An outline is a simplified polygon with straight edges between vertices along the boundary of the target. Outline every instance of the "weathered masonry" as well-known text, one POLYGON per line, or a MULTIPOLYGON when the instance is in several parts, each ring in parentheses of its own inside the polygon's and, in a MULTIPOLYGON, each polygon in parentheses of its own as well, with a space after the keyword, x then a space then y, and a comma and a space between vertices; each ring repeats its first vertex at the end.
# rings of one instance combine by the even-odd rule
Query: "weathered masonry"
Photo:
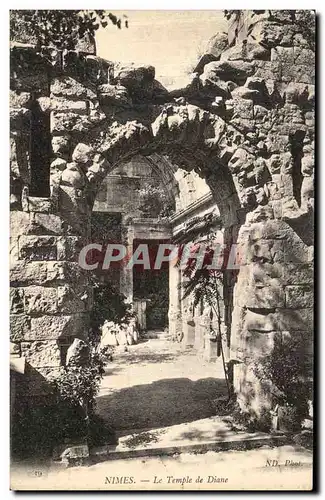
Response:
POLYGON ((10 335, 14 354, 26 360, 25 395, 43 396, 47 377, 62 366, 62 347, 75 337, 86 338, 88 314, 92 306, 92 293, 87 274, 77 264, 78 251, 89 240, 91 215, 94 201, 104 178, 120 164, 140 154, 145 157, 159 155, 186 171, 193 171, 206 180, 223 221, 225 243, 236 242, 245 258, 234 285, 231 309, 231 358, 236 361, 234 376, 235 391, 242 406, 248 406, 258 414, 262 408, 270 408, 272 402, 253 375, 252 364, 267 353, 285 336, 303 335, 306 349, 312 351, 313 335, 313 252, 314 98, 314 49, 303 28, 310 11, 245 11, 245 22, 238 25, 235 17, 230 19, 228 36, 217 35, 209 55, 203 56, 186 87, 169 92, 156 81, 154 67, 124 67, 87 53, 43 48, 38 54, 32 45, 13 44, 11 50, 11 329, 10 335))
MULTIPOLYGON (((97 193, 93 208, 91 232, 94 243, 102 242, 124 243, 130 254, 141 242, 148 245, 153 267, 159 243, 169 243, 195 224, 198 219, 207 216, 219 213, 208 184, 194 171, 186 171, 171 163, 167 158, 156 153, 149 156, 136 155, 132 159, 120 164, 105 177, 97 193)), ((184 291, 181 284, 184 279, 179 266, 175 267, 174 263, 166 264, 160 271, 144 270, 141 266, 138 272, 122 264, 112 269, 99 271, 101 283, 107 282, 126 297, 137 314, 139 325, 142 330, 161 330, 168 327, 171 338, 178 341, 184 348, 193 347, 198 354, 211 361, 216 359, 217 345, 211 341, 210 327, 216 326, 210 319, 210 307, 205 307, 203 299, 196 308, 190 297, 183 299, 184 291)), ((219 231, 217 244, 223 245, 223 232, 219 231)))

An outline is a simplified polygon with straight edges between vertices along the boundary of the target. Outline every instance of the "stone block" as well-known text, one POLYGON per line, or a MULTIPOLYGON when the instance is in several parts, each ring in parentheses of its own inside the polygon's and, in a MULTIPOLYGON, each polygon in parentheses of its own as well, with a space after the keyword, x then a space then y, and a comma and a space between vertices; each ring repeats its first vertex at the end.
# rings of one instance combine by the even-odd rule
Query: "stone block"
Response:
POLYGON ((62 158, 68 159, 67 158, 69 154, 70 142, 70 137, 68 136, 56 136, 52 137, 52 149, 54 154, 62 158))
POLYGON ((51 339, 56 340, 60 338, 71 337, 87 338, 88 328, 88 314, 73 314, 71 315, 57 315, 53 316, 47 315, 31 318, 31 329, 25 337, 25 340, 47 340, 51 339))
POLYGON ((247 78, 248 77, 254 75, 255 68, 253 64, 248 62, 242 61, 215 61, 206 65, 204 69, 204 74, 208 77, 212 79, 220 79, 226 81, 232 81, 240 85, 244 84, 247 78))
POLYGON ((292 47, 283 47, 279 46, 271 49, 271 62, 278 61, 284 62, 293 65, 295 61, 295 57, 294 48, 292 47))
POLYGON ((251 61, 260 60, 268 60, 270 57, 270 51, 266 48, 257 43, 247 43, 247 39, 245 42, 236 43, 235 45, 229 48, 222 53, 220 59, 221 61, 228 60, 232 61, 239 60, 251 61))
POLYGON ((281 262, 284 260, 283 247, 284 244, 282 240, 274 240, 270 239, 268 240, 264 240, 254 241, 247 245, 246 256, 246 262, 259 262, 263 263, 267 262, 270 263, 281 262))
POLYGON ((9 260, 10 266, 15 262, 18 260, 18 237, 10 237, 9 240, 9 251, 10 255, 9 256, 9 260))
POLYGON ((255 64, 256 70, 254 76, 257 77, 262 78, 266 80, 271 80, 280 81, 281 79, 281 63, 278 61, 256 61, 255 64))
POLYGON ((271 313, 263 314, 261 311, 260 315, 258 312, 247 310, 244 325, 244 329, 249 331, 270 332, 277 330, 277 319, 275 313, 271 313))
POLYGON ((310 66, 310 67, 314 68, 315 64, 315 52, 310 49, 303 49, 300 47, 294 47, 294 54, 295 64, 302 65, 310 66))
POLYGON ((30 214, 26 212, 16 211, 12 211, 10 215, 10 228, 11 236, 15 236, 23 234, 26 235, 42 235, 61 234, 63 233, 62 224, 62 219, 58 215, 52 214, 36 213, 30 214))
POLYGON ((33 197, 28 197, 28 210, 31 212, 46 213, 50 213, 52 210, 52 204, 51 199, 47 198, 33 197))
POLYGON ((272 353, 276 341, 277 333, 273 331, 269 332, 248 331, 244 332, 243 339, 243 352, 245 360, 248 358, 255 362, 259 358, 266 356, 272 353))
POLYGON ((90 161, 91 161, 93 155, 93 151, 91 147, 87 144, 79 143, 75 148, 72 154, 72 161, 76 163, 82 164, 86 164, 90 161))
POLYGON ((100 104, 104 105, 113 105, 117 106, 128 107, 132 106, 132 100, 127 90, 124 86, 120 85, 114 85, 106 84, 99 87, 99 100, 100 104))
POLYGON ((240 297, 240 304, 241 306, 253 309, 272 309, 285 306, 285 294, 282 286, 266 286, 264 287, 253 287, 247 290, 247 292, 244 296, 240 297))
POLYGON ((61 356, 60 349, 56 341, 50 340, 45 341, 41 341, 21 342, 21 348, 22 356, 25 357, 27 362, 34 367, 59 367, 61 364, 61 356))
POLYGON ((155 77, 155 70, 153 66, 137 66, 132 63, 128 65, 114 65, 114 79, 121 85, 133 91, 138 89, 153 81, 155 77))
POLYGON ((293 231, 289 236, 291 237, 284 241, 284 262, 289 263, 301 263, 308 262, 309 252, 309 248, 293 231))
POLYGON ((10 90, 10 108, 28 108, 31 100, 31 93, 29 92, 16 92, 12 90, 10 90))
POLYGON ((17 343, 10 342, 10 356, 15 357, 20 357, 20 345, 21 344, 17 343))
POLYGON ((57 312, 58 308, 57 303, 57 289, 37 286, 32 286, 24 288, 25 305, 25 309, 27 313, 31 315, 36 314, 49 314, 57 312))
POLYGON ((87 132, 92 126, 92 124, 88 118, 88 116, 84 116, 73 112, 63 113, 52 111, 51 113, 50 126, 52 135, 65 135, 71 132, 80 133, 87 132))
POLYGON ((241 266, 236 285, 236 293, 246 295, 247 289, 267 287, 272 287, 276 288, 282 286, 283 265, 276 263, 273 264, 256 262, 249 265, 241 266))
POLYGON ((31 234, 50 235, 59 235, 63 233, 63 222, 61 217, 57 215, 53 214, 46 214, 36 213, 32 221, 32 225, 31 234))
POLYGON ((14 288, 10 289, 10 313, 13 314, 19 314, 24 312, 24 289, 20 288, 14 288))
POLYGON ((68 112, 84 115, 87 115, 89 107, 87 101, 78 101, 56 98, 42 97, 37 100, 43 112, 57 111, 61 113, 68 112))
POLYGON ((30 218, 30 214, 25 212, 19 211, 12 211, 10 214, 10 233, 11 237, 19 236, 22 234, 28 234, 30 230, 31 223, 30 218))
POLYGON ((255 122, 259 121, 263 121, 263 123, 268 115, 268 109, 261 105, 257 104, 255 105, 254 106, 253 113, 255 122))
POLYGON ((91 55, 86 57, 85 64, 85 79, 95 85, 99 85, 108 83, 109 75, 114 69, 114 63, 99 58, 91 55))
POLYGON ((232 104, 233 102, 233 112, 232 119, 240 118, 249 120, 253 120, 254 116, 254 105, 253 100, 247 99, 234 98, 232 104))
POLYGON ((78 466, 83 465, 88 463, 89 459, 89 449, 87 444, 81 444, 75 445, 67 446, 60 456, 62 463, 66 464, 69 466, 78 466))
POLYGON ((75 196, 79 195, 80 198, 83 194, 81 190, 86 187, 87 178, 83 170, 82 166, 81 166, 74 162, 72 162, 67 164, 67 168, 62 172, 61 179, 61 187, 73 188, 75 191, 75 196))
POLYGON ((315 85, 315 66, 311 65, 293 64, 293 65, 282 63, 282 73, 281 77, 282 81, 287 82, 294 82, 315 85))
POLYGON ((52 83, 50 88, 52 96, 62 97, 66 98, 77 99, 96 99, 97 97, 95 91, 91 88, 87 87, 73 78, 67 76, 65 77, 55 78, 52 83))
POLYGON ((290 308, 284 308, 282 309, 278 309, 274 315, 278 330, 283 331, 298 330, 305 331, 309 331, 313 329, 313 309, 311 308, 296 309, 290 308))
POLYGON ((218 59, 221 55, 224 50, 228 47, 228 35, 225 33, 218 33, 209 39, 206 46, 205 51, 206 54, 210 54, 217 58, 218 59))
POLYGON ((27 362, 24 377, 22 383, 22 392, 26 398, 35 397, 47 396, 53 393, 53 387, 51 383, 50 383, 52 379, 58 377, 62 369, 61 367, 37 367, 37 369, 34 368, 29 364, 27 362))
POLYGON ((90 310, 92 299, 92 289, 85 284, 81 285, 75 283, 73 284, 69 284, 63 285, 58 287, 58 307, 61 312, 67 314, 71 314, 79 312, 84 312, 90 310))
POLYGON ((32 262, 18 261, 12 264, 10 275, 10 279, 13 286, 18 286, 41 285, 41 286, 55 282, 65 281, 66 277, 66 271, 63 263, 54 261, 44 262, 38 261, 32 262))
POLYGON ((249 238, 253 241, 258 241, 262 239, 269 240, 267 239, 278 240, 283 240, 288 239, 289 234, 292 230, 288 224, 283 221, 274 220, 270 220, 263 223, 255 223, 250 226, 249 231, 249 238))
POLYGON ((308 262, 309 263, 286 263, 283 269, 283 285, 306 285, 313 286, 314 280, 314 268, 312 263, 308 262))
POLYGON ((286 308, 307 308, 313 307, 314 298, 314 294, 312 289, 308 286, 303 286, 300 285, 296 286, 289 286, 285 287, 286 301, 286 308))
POLYGON ((28 335, 31 325, 30 318, 26 315, 21 314, 17 315, 10 315, 10 342, 18 342, 24 339, 25 335, 28 335))
POLYGON ((19 241, 19 259, 23 259, 31 261, 42 261, 57 260, 57 240, 55 236, 36 236, 32 235, 30 236, 20 236, 19 241))

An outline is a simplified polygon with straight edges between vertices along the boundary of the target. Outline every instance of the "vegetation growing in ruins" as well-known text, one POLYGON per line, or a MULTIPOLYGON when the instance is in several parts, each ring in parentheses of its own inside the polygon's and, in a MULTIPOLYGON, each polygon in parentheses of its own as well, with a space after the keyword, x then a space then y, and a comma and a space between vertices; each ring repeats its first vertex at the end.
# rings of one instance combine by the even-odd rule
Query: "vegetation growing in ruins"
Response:
MULTIPOLYGON (((95 397, 97 396, 102 378, 105 372, 105 365, 108 359, 97 349, 93 347, 90 350, 89 364, 81 366, 69 365, 59 372, 61 373, 53 379, 52 384, 58 405, 56 406, 64 406, 70 409, 71 414, 74 415, 74 423, 79 437, 84 437, 92 442, 94 431, 96 431, 96 427, 95 423, 98 419, 94 412, 95 406, 95 397)), ((102 426, 102 433, 105 434, 105 428, 102 426)))
POLYGON ((93 41, 96 31, 101 27, 105 28, 110 23, 121 29, 122 25, 128 28, 128 21, 125 15, 122 19, 107 11, 103 10, 10 10, 10 38, 15 39, 22 29, 21 24, 29 37, 35 38, 36 42, 39 46, 54 46, 63 49, 73 50, 79 40, 87 37, 93 41))
POLYGON ((172 201, 168 191, 161 186, 154 186, 148 183, 139 190, 140 204, 139 209, 146 217, 159 218, 157 219, 170 217, 174 213, 175 209, 174 202, 172 201))
POLYGON ((279 405, 292 410, 295 420, 300 424, 303 419, 308 415, 308 400, 311 399, 311 389, 308 382, 308 374, 311 378, 312 372, 312 363, 311 358, 307 351, 304 339, 297 331, 294 337, 287 335, 283 335, 274 345, 273 351, 269 354, 265 356, 255 364, 255 373, 261 383, 268 386, 274 401, 274 406, 279 405))
POLYGON ((58 399, 66 402, 70 405, 79 408, 86 418, 88 418, 88 410, 94 407, 94 401, 99 389, 100 382, 104 373, 104 367, 106 359, 97 349, 93 348, 90 351, 90 359, 88 364, 80 366, 70 365, 66 366, 54 380, 53 383, 58 399))
POLYGON ((218 344, 217 351, 218 356, 222 356, 225 378, 227 384, 229 399, 231 396, 231 390, 228 378, 228 371, 225 360, 223 348, 223 342, 227 340, 222 333, 222 316, 221 307, 224 278, 223 268, 219 269, 209 269, 209 265, 213 255, 213 249, 217 236, 217 232, 222 226, 221 218, 217 215, 212 213, 193 220, 190 226, 177 242, 185 244, 195 240, 195 247, 199 247, 202 242, 207 250, 202 266, 196 266, 196 260, 188 259, 187 264, 182 274, 186 278, 182 285, 183 291, 183 300, 187 297, 192 297, 193 301, 193 307, 195 307, 201 302, 211 308, 211 320, 217 318, 217 331, 210 334, 218 344))
POLYGON ((124 323, 128 323, 132 317, 131 305, 125 302, 125 296, 118 291, 109 283, 102 284, 95 279, 93 279, 94 299, 94 305, 91 314, 90 324, 91 328, 91 339, 95 344, 100 338, 101 332, 101 328, 106 320, 119 324, 124 323))

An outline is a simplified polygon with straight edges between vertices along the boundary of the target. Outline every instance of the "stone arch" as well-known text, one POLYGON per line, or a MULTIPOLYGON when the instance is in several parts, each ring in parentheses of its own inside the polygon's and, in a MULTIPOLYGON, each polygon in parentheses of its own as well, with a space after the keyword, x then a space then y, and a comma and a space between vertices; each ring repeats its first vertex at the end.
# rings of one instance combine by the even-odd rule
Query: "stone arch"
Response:
POLYGON ((309 249, 292 230, 285 219, 298 219, 302 212, 295 202, 290 174, 286 180, 288 184, 281 205, 282 212, 280 216, 276 213, 279 209, 279 186, 274 189, 273 168, 280 168, 281 172, 290 171, 292 160, 290 154, 274 155, 265 152, 265 145, 250 139, 230 122, 226 122, 223 118, 191 104, 168 103, 159 107, 160 112, 151 123, 131 120, 119 122, 115 120, 98 146, 99 158, 89 168, 86 173, 85 197, 91 205, 96 190, 106 173, 118 163, 139 153, 145 156, 155 153, 167 155, 172 162, 187 170, 194 170, 205 179, 211 190, 225 227, 225 240, 228 244, 237 243, 242 261, 238 276, 230 283, 234 290, 234 297, 230 297, 232 311, 231 330, 231 346, 235 368, 235 390, 243 406, 253 408, 258 415, 264 407, 272 406, 271 399, 259 384, 254 374, 254 367, 259 357, 273 350, 274 343, 301 321, 304 335, 308 337, 311 326, 311 310, 296 311, 286 307, 289 293, 294 293, 295 284, 291 285, 293 279, 288 277, 289 269, 307 270, 306 282, 310 283, 309 249), (302 256, 296 256, 297 245, 301 247, 302 256), (274 167, 279 161, 280 167, 274 167))
MULTIPOLYGON (((13 315, 12 338, 33 365, 44 368, 42 356, 26 344, 28 339, 38 343, 42 353, 52 349, 47 340, 56 338, 62 327, 62 317, 68 316, 76 336, 81 335, 91 303, 91 292, 87 284, 87 276, 75 260, 80 247, 87 241, 91 209, 98 187, 105 176, 117 163, 137 154, 163 154, 186 170, 195 170, 206 179, 213 193, 230 240, 237 242, 242 260, 235 288, 232 318, 232 347, 235 366, 235 386, 239 401, 259 415, 261 407, 272 407, 272 398, 255 382, 253 365, 287 335, 302 334, 308 346, 312 346, 312 294, 313 272, 311 238, 303 239, 301 227, 313 227, 314 120, 314 50, 306 42, 292 16, 283 11, 265 11, 246 15, 246 21, 252 23, 252 29, 216 56, 201 61, 186 87, 168 93, 154 78, 154 67, 122 67, 88 54, 43 48, 35 64, 35 50, 31 47, 13 47, 11 122, 12 144, 11 164, 14 188, 12 209, 13 263, 11 279, 14 290, 12 303, 13 315), (29 105, 31 92, 36 92, 41 107, 51 114, 52 153, 50 198, 28 197, 29 170, 26 139, 29 129, 29 105), (42 304, 35 300, 29 306, 21 297, 25 294, 42 294, 42 304), (49 314, 54 314, 51 328, 44 328, 49 314)), ((55 364, 57 353, 53 351, 51 358, 55 364)), ((306 15, 299 11, 296 18, 306 15)), ((231 34, 232 43, 237 35, 231 34)))

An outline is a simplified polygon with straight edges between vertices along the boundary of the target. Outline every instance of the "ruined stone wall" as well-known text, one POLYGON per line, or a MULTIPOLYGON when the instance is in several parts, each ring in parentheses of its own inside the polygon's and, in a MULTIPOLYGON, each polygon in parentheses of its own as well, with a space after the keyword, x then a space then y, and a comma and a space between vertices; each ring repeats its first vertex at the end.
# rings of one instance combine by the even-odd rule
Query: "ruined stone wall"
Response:
POLYGON ((167 156, 172 163, 185 170, 194 170, 206 180, 223 219, 226 243, 238 242, 241 264, 238 273, 229 277, 229 290, 233 290, 225 300, 232 312, 231 347, 235 361, 235 387, 240 403, 259 414, 261 408, 273 406, 272 400, 257 383, 251 366, 285 336, 304 335, 307 350, 312 348, 312 305, 313 261, 314 89, 315 60, 313 43, 309 36, 314 30, 313 12, 307 11, 261 11, 245 13, 244 28, 232 29, 238 20, 231 19, 229 41, 216 39, 211 53, 203 57, 186 87, 168 92, 155 80, 153 67, 122 67, 83 53, 46 50, 37 56, 32 47, 13 47, 12 52, 11 77, 12 195, 12 306, 13 320, 11 334, 15 345, 32 365, 43 371, 61 364, 57 340, 68 331, 70 335, 85 335, 86 313, 91 306, 91 293, 87 286, 87 279, 75 260, 77 249, 87 240, 92 205, 101 182, 111 169, 137 154, 150 155, 158 153, 167 156), (28 151, 31 105, 36 99, 42 111, 50 114, 51 141, 50 198, 28 197, 31 173, 28 151))

